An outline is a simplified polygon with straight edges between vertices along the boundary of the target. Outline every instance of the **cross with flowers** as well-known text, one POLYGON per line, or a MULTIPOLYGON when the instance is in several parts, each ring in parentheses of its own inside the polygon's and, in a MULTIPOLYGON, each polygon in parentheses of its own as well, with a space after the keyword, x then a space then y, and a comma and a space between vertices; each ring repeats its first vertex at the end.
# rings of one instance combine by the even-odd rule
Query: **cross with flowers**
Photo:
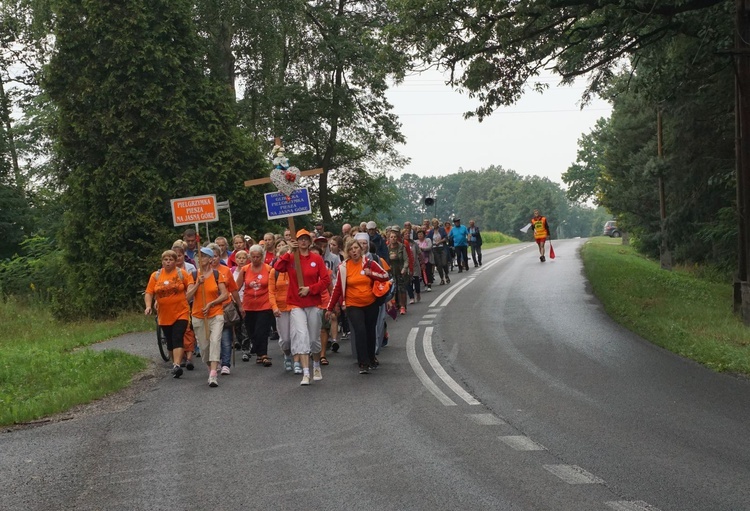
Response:
MULTIPOLYGON (((245 181, 244 185, 248 187, 261 185, 271 183, 275 185, 279 192, 284 194, 288 201, 294 191, 300 188, 299 178, 323 173, 323 168, 318 168, 309 170, 301 171, 296 167, 290 165, 280 138, 276 136, 271 156, 274 167, 269 177, 259 178, 245 181)), ((295 251, 295 266, 299 287, 303 287, 302 274, 299 256, 299 252, 295 251)), ((293 216, 287 216, 288 222, 288 226, 291 236, 296 239, 296 230, 293 216)))

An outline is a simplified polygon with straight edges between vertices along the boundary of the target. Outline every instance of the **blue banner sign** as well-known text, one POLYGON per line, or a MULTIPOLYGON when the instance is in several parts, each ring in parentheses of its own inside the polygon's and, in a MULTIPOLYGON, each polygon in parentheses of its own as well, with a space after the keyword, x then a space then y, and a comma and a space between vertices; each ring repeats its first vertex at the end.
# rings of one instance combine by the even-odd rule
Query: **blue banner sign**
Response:
POLYGON ((268 193, 264 194, 267 212, 267 218, 270 220, 307 214, 311 214, 311 204, 308 189, 303 187, 295 190, 289 197, 280 192, 268 193))

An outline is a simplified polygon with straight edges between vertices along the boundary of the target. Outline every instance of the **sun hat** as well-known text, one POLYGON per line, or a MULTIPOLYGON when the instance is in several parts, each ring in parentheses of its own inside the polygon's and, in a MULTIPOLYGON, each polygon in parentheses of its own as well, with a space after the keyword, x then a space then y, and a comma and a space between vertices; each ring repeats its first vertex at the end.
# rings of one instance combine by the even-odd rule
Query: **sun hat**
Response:
POLYGON ((367 221, 366 227, 368 230, 371 229, 377 229, 377 224, 373 221, 369 221, 368 223, 367 221))
POLYGON ((355 240, 364 240, 369 242, 370 238, 368 233, 360 232, 358 232, 354 237, 355 240))
POLYGON ((207 247, 201 247, 200 252, 205 255, 210 257, 214 257, 215 256, 215 252, 211 249, 207 247))

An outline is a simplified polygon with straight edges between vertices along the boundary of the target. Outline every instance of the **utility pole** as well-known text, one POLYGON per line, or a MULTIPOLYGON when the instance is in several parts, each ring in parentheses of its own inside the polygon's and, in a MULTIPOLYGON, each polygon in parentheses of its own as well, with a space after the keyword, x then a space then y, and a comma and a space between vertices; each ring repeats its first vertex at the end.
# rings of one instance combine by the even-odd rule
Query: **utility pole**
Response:
POLYGON ((666 209, 665 188, 663 172, 663 140, 662 117, 662 110, 660 105, 657 109, 657 154, 659 162, 658 188, 660 209, 660 235, 661 239, 660 248, 660 264, 662 269, 672 271, 672 263, 671 254, 668 247, 668 234, 666 224, 666 209))
MULTIPOLYGON (((750 237, 748 231, 749 224, 747 216, 750 211, 750 194, 746 188, 750 183, 750 88, 750 29, 750 0, 735 0, 736 14, 735 46, 736 92, 737 139, 736 144, 737 169, 738 247, 738 273, 740 302, 739 311, 746 326, 750 326, 750 284, 748 280, 748 257, 750 237)), ((735 311, 737 308, 737 288, 735 284, 735 311)))

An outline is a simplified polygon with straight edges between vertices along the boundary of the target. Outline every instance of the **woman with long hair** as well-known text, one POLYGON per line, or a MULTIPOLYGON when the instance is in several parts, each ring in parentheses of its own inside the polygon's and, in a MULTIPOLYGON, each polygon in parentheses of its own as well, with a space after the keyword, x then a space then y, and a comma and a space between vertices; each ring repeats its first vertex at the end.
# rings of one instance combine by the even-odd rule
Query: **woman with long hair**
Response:
POLYGON ((376 332, 379 310, 378 300, 372 290, 374 281, 386 282, 390 279, 389 275, 375 259, 363 257, 363 251, 357 240, 350 240, 345 247, 346 260, 340 265, 332 296, 327 306, 326 316, 330 318, 335 314, 334 309, 342 300, 346 310, 350 328, 354 333, 359 370, 360 374, 367 374, 370 369, 379 366, 375 355, 376 345, 376 332))
POLYGON ((399 234, 396 230, 392 230, 389 235, 388 254, 389 252, 389 263, 391 267, 391 273, 396 282, 397 288, 397 302, 401 316, 407 313, 406 305, 407 295, 407 290, 411 277, 409 273, 408 256, 405 246, 399 239, 399 234))

